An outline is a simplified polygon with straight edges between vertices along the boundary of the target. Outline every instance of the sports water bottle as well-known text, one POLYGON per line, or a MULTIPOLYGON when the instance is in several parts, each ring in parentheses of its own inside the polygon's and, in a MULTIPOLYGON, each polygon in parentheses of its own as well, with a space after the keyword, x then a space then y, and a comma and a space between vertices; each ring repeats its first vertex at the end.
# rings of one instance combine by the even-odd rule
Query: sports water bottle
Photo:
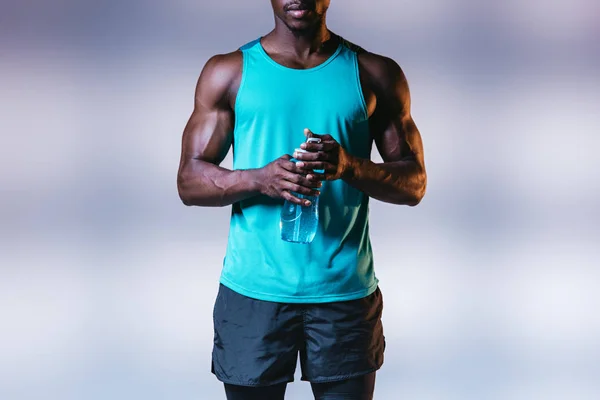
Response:
MULTIPOLYGON (((283 205, 281 213, 281 219, 280 223, 281 235, 282 240, 295 243, 307 244, 312 242, 316 234, 318 225, 318 203, 319 197, 292 192, 293 195, 300 199, 307 199, 312 203, 308 206, 296 204, 286 200, 283 205)), ((308 138, 307 143, 314 142, 319 143, 321 139, 315 138, 308 138)), ((296 152, 306 152, 306 150, 300 149, 295 149, 296 152)), ((299 160, 291 159, 292 162, 296 162, 299 160)))

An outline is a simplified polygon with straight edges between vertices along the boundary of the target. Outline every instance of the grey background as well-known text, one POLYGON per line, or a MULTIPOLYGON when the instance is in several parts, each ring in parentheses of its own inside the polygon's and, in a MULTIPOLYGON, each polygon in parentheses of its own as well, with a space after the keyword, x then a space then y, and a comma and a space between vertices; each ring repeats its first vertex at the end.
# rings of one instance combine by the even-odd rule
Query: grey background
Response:
MULTIPOLYGON (((200 399, 224 399, 220 383, 209 373, 212 338, 212 308, 226 243, 229 209, 185 208, 178 199, 175 182, 182 130, 192 109, 194 85, 205 61, 213 54, 228 52, 269 31, 273 24, 269 1, 113 1, 1 1, 0 16, 0 398, 9 400, 200 399)), ((428 194, 416 209, 372 202, 371 224, 377 271, 385 301, 386 362, 377 379, 376 399, 508 399, 600 399, 599 202, 600 62, 598 5, 589 0, 479 2, 474 0, 424 0, 420 2, 332 0, 329 28, 368 49, 395 58, 405 70, 413 94, 413 115, 422 133, 429 176, 428 194)), ((288 388, 289 399, 311 399, 309 385, 297 381, 288 388)))

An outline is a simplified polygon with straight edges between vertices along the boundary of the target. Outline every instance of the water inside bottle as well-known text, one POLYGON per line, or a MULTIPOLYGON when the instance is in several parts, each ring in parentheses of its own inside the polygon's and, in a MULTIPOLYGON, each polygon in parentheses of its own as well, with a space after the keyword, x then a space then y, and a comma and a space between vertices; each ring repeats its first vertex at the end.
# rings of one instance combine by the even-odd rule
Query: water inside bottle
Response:
MULTIPOLYGON (((311 203, 309 206, 299 205, 286 201, 282 207, 280 223, 281 237, 284 241, 307 244, 312 242, 316 234, 318 226, 318 196, 309 196, 296 193, 291 193, 299 199, 308 199, 311 203)), ((318 138, 310 138, 306 141, 319 143, 322 140, 318 138)), ((295 149, 296 152, 306 152, 302 149, 295 149)), ((292 158, 291 161, 296 162, 297 160, 292 158)), ((314 170, 320 174, 321 170, 314 170)))
POLYGON ((318 196, 308 196, 296 193, 292 194, 301 199, 307 199, 311 201, 311 206, 299 205, 286 201, 282 207, 281 216, 281 237, 284 241, 307 244, 311 243, 315 236, 318 224, 318 196))

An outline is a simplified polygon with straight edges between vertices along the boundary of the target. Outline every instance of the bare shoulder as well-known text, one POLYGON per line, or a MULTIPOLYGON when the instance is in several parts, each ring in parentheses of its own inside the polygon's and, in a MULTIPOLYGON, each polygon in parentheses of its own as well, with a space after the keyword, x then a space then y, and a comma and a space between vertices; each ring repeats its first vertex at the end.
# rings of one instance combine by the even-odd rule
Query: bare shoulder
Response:
POLYGON ((211 77, 220 77, 224 79, 231 78, 242 71, 243 60, 242 51, 238 49, 238 50, 232 52, 221 54, 217 54, 210 57, 203 69, 203 73, 211 74, 211 77))
POLYGON ((210 57, 203 68, 199 78, 196 92, 196 96, 198 100, 203 98, 212 102, 221 102, 224 104, 229 103, 230 99, 234 98, 241 78, 243 61, 242 51, 237 50, 229 53, 219 54, 210 57))
POLYGON ((362 74, 366 75, 367 78, 373 78, 376 80, 390 78, 401 69, 399 65, 391 58, 374 53, 367 50, 357 44, 352 42, 341 36, 337 35, 338 39, 341 43, 341 44, 357 54, 358 63, 362 74))
POLYGON ((358 54, 358 59, 359 65, 365 77, 374 86, 374 89, 385 90, 393 89, 397 84, 406 85, 406 78, 400 66, 396 61, 389 57, 366 51, 358 54))

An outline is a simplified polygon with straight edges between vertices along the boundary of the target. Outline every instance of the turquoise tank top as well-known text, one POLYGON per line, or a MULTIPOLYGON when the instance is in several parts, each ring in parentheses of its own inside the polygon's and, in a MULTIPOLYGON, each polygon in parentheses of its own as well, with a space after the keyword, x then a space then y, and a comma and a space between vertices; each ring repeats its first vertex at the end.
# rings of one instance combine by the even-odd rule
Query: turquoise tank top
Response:
MULTIPOLYGON (((220 279, 222 284, 243 295, 261 300, 292 303, 320 303, 356 299, 367 296, 376 290, 378 282, 374 272, 372 250, 369 235, 368 212, 369 197, 341 180, 323 182, 319 203, 319 225, 313 242, 309 244, 290 243, 282 240, 280 234, 280 216, 283 200, 260 195, 233 204, 227 248, 220 279)), ((258 39, 241 47, 243 58, 242 77, 235 104, 235 120, 233 144, 233 168, 237 170, 260 168, 285 154, 291 154, 305 139, 303 132, 305 127, 318 134, 330 133, 349 153, 362 158, 370 158, 372 142, 369 132, 367 110, 359 79, 357 53, 352 45, 342 39, 334 54, 320 65, 309 69, 292 69, 277 63, 267 54, 258 39)))

